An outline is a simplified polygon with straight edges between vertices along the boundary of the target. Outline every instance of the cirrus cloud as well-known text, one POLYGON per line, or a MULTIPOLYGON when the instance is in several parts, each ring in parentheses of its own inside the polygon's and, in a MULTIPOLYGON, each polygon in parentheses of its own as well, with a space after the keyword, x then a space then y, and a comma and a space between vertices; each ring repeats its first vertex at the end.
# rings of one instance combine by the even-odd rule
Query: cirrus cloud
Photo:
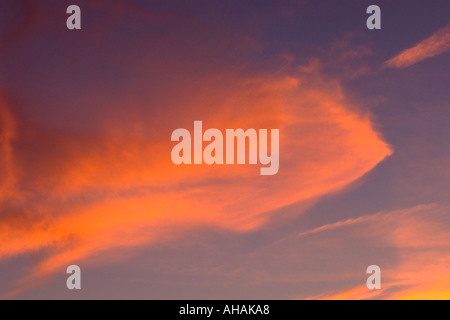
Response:
MULTIPOLYGON (((202 89, 179 101, 178 115, 170 114, 163 118, 168 128, 191 127, 197 115, 202 114, 204 126, 218 128, 280 128, 280 173, 271 177, 260 177, 257 168, 250 166, 174 166, 170 160, 170 130, 150 132, 141 128, 157 126, 160 119, 143 114, 141 120, 111 117, 106 123, 99 123, 100 132, 85 135, 78 135, 60 130, 53 133, 38 127, 27 128, 27 123, 19 123, 20 145, 43 145, 42 154, 31 148, 20 147, 13 151, 22 174, 17 184, 28 200, 8 207, 14 214, 8 214, 0 222, 0 261, 20 254, 45 249, 50 253, 31 272, 24 283, 32 283, 34 279, 40 279, 73 262, 83 260, 96 253, 117 248, 142 246, 167 240, 193 227, 206 226, 223 228, 240 232, 256 229, 265 223, 271 211, 296 202, 307 202, 320 196, 338 191, 363 176, 393 151, 374 128, 371 115, 361 113, 351 103, 337 83, 312 74, 271 76, 265 75, 258 77, 234 74, 221 76, 220 87, 214 79, 208 78, 198 80, 202 89)), ((9 143, 4 157, 8 160, 11 155, 9 143)), ((9 122, 8 112, 3 112, 3 121, 9 122)))
POLYGON ((449 25, 435 32, 434 34, 410 48, 404 50, 397 55, 386 61, 384 64, 385 67, 396 68, 405 68, 415 64, 429 58, 442 54, 450 50, 450 25, 449 25))

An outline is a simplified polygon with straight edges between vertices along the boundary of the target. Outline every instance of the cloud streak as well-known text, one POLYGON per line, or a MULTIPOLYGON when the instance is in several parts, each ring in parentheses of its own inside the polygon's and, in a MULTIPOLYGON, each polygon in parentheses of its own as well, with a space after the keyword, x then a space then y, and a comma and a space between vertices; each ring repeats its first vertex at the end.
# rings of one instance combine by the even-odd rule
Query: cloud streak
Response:
POLYGON ((384 63, 384 67, 391 68, 405 68, 411 66, 424 60, 444 53, 450 50, 450 25, 449 25, 439 30, 429 37, 414 46, 403 51, 397 55, 392 58, 388 60, 384 63))

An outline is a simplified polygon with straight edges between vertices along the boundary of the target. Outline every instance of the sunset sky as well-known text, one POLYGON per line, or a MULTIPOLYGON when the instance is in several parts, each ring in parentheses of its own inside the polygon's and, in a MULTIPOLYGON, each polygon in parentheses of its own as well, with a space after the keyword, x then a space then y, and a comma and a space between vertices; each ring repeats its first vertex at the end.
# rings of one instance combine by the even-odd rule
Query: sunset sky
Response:
POLYGON ((311 0, 144 1, 106 0, 7 0, 0 3, 0 299, 450 299, 450 2, 446 0, 421 1, 311 0), (279 173, 262 177, 259 165, 173 165, 171 133, 180 127, 193 131, 194 121, 202 120, 204 129, 280 129, 279 173), (75 264, 82 268, 82 291, 71 291, 66 288, 66 267, 75 264), (73 3, 81 7, 82 30, 66 29, 66 8, 73 3), (380 265, 383 289, 371 291, 366 287, 368 265, 380 265), (374 3, 381 8, 381 30, 366 29, 366 8, 374 3))

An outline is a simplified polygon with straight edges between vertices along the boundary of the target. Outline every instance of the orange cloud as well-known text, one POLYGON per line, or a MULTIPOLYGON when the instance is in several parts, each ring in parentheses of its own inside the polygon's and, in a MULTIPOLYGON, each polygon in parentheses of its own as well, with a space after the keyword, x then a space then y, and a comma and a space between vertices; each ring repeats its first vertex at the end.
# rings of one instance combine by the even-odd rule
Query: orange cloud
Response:
POLYGON ((326 294, 321 295, 309 298, 308 300, 358 300, 377 299, 385 290, 383 289, 370 291, 365 285, 360 285, 362 286, 355 287, 341 292, 337 294, 327 296, 326 294))
POLYGON ((403 51, 394 57, 385 62, 384 65, 386 67, 397 68, 405 68, 415 64, 429 58, 439 55, 449 50, 450 50, 450 25, 447 26, 439 30, 429 37, 412 47, 403 51))
MULTIPOLYGON (((310 74, 253 77, 235 74, 218 79, 199 79, 199 90, 176 100, 179 105, 175 113, 169 109, 138 117, 110 117, 99 124, 97 132, 80 135, 61 131, 53 133, 41 128, 27 126, 21 135, 22 144, 30 146, 12 151, 9 142, 2 148, 8 151, 3 161, 10 163, 13 153, 22 172, 19 184, 30 200, 21 204, 18 214, 0 221, 0 261, 23 253, 36 251, 46 248, 52 252, 33 269, 31 274, 24 279, 25 283, 44 277, 72 263, 76 263, 97 253, 116 248, 135 247, 167 240, 193 227, 212 226, 241 232, 257 228, 265 223, 271 211, 296 202, 306 202, 326 194, 338 191, 365 174, 393 152, 374 129, 370 114, 362 114, 349 101, 338 84, 310 74), (204 128, 280 128, 280 172, 275 176, 260 176, 258 166, 174 166, 169 158, 173 144, 170 140, 171 131, 181 127, 192 130, 193 120, 203 120, 204 128), (38 145, 40 153, 33 149, 38 145)), ((3 111, 4 122, 13 123, 8 112, 3 111)), ((131 110, 137 109, 127 101, 114 101, 127 106, 131 110)))

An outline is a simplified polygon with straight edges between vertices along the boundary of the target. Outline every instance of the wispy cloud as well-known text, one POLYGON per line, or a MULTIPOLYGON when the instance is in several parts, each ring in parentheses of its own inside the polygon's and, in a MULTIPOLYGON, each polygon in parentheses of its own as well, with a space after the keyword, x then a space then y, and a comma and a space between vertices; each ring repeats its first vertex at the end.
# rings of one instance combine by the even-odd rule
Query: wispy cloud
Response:
POLYGON ((394 57, 385 62, 384 65, 385 67, 396 68, 405 68, 415 64, 429 58, 439 55, 449 50, 450 50, 450 25, 447 26, 439 30, 429 37, 412 47, 403 51, 394 57))
POLYGON ((350 226, 359 224, 360 223, 372 220, 379 219, 377 218, 384 214, 382 213, 378 213, 378 214, 366 216, 358 217, 359 218, 349 219, 329 224, 310 230, 299 233, 298 236, 305 236, 314 234, 322 232, 350 226))
POLYGON ((450 240, 448 230, 450 226, 448 217, 449 207, 436 205, 421 205, 416 207, 388 212, 382 212, 355 219, 351 219, 317 228, 299 235, 308 236, 322 231, 321 239, 327 239, 331 242, 340 236, 350 237, 359 241, 369 241, 383 248, 394 248, 397 252, 397 262, 386 261, 379 257, 374 256, 369 259, 372 261, 378 261, 382 269, 382 289, 373 291, 367 289, 363 272, 354 275, 360 284, 336 293, 326 293, 311 297, 311 299, 448 299, 450 295, 450 277, 448 273, 450 265, 450 252, 448 245, 450 240), (327 233, 334 229, 335 233, 327 233))

